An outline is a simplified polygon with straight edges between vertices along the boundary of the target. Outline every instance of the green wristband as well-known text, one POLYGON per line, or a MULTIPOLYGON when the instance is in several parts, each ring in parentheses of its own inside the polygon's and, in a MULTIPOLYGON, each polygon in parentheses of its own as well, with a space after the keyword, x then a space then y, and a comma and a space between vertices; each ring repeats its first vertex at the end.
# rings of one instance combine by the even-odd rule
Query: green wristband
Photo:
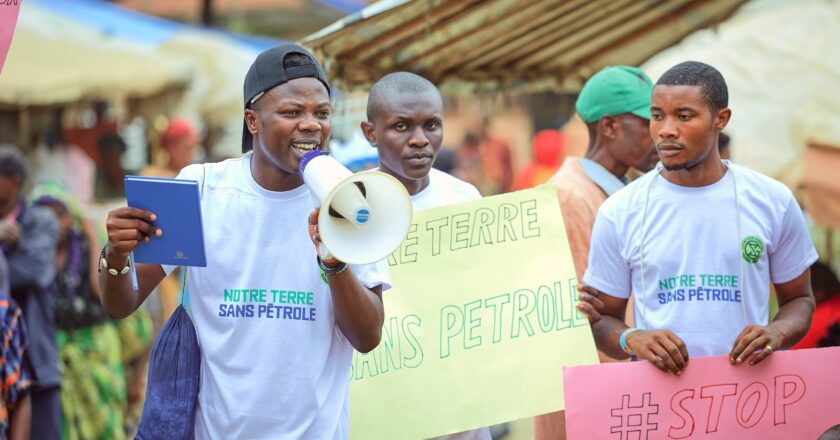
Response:
POLYGON ((331 268, 326 265, 320 258, 320 256, 316 256, 320 269, 326 274, 338 274, 346 270, 348 266, 345 262, 341 262, 336 266, 331 268))

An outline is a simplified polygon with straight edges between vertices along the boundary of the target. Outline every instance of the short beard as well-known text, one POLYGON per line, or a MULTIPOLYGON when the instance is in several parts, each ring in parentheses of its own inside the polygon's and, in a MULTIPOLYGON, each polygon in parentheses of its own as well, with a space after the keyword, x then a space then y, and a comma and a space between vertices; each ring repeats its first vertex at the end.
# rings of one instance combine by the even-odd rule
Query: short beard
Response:
POLYGON ((663 160, 662 164, 665 170, 670 171, 677 171, 686 169, 690 168, 690 164, 686 162, 668 165, 663 160))
POLYGON ((693 161, 688 161, 680 163, 668 165, 662 160, 663 167, 668 171, 690 170, 705 162, 705 161, 711 153, 711 150, 710 150, 698 157, 693 161))

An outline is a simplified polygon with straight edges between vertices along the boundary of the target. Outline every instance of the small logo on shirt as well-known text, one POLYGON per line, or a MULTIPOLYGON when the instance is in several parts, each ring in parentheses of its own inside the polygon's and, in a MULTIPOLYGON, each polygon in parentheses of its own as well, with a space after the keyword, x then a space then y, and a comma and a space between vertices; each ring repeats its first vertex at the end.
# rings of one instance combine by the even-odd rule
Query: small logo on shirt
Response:
POLYGON ((763 251, 763 243, 758 237, 752 236, 747 236, 742 241, 741 246, 742 256, 745 261, 751 264, 757 263, 761 258, 763 251))

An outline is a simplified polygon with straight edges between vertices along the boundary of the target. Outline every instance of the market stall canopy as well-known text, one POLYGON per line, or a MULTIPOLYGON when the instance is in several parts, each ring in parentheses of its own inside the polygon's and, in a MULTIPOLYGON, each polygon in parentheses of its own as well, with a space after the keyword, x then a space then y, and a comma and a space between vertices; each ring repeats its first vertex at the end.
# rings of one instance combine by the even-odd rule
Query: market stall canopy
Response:
POLYGON ((485 88, 509 88, 519 86, 528 90, 547 89, 576 92, 586 78, 604 66, 619 64, 637 65, 696 30, 716 24, 731 14, 745 0, 531 0, 449 0, 383 0, 304 39, 301 43, 313 49, 324 63, 329 77, 341 88, 365 87, 388 72, 407 70, 420 74, 439 84, 449 82, 464 90, 469 85, 485 88))
POLYGON ((244 107, 242 85, 248 69, 258 55, 259 51, 244 48, 217 34, 205 33, 198 30, 184 30, 162 44, 159 48, 161 52, 193 62, 198 70, 185 95, 178 111, 182 115, 194 112, 200 115, 206 122, 216 125, 232 119, 236 121, 236 137, 241 139, 241 132, 244 107))
POLYGON ((94 29, 107 36, 127 40, 141 45, 154 46, 161 44, 183 32, 195 31, 202 34, 226 40, 230 43, 259 52, 278 44, 277 39, 233 32, 220 28, 200 26, 196 24, 178 22, 138 12, 120 5, 100 0, 27 0, 27 4, 35 5, 94 29))
POLYGON ((17 26, 5 67, 0 78, 0 106, 31 106, 61 104, 88 99, 121 99, 153 95, 171 87, 182 87, 190 81, 193 69, 191 64, 124 40, 110 37, 27 2, 21 8, 17 26))
POLYGON ((85 29, 84 34, 111 44, 118 42, 141 48, 147 52, 190 65, 192 70, 187 90, 179 107, 176 112, 183 115, 192 115, 213 124, 219 124, 230 118, 238 119, 237 131, 241 130, 242 106, 241 84, 248 68, 259 52, 278 44, 279 40, 239 34, 219 29, 180 23, 140 13, 124 7, 99 0, 28 0, 27 7, 50 15, 65 26, 70 25, 85 29))
MULTIPOLYGON (((101 91, 122 95, 119 87, 112 87, 120 72, 129 72, 132 80, 146 86, 147 90, 137 90, 138 95, 157 88, 159 81, 146 81, 147 70, 168 70, 173 64, 178 67, 177 83, 185 82, 183 90, 179 89, 175 106, 168 106, 168 113, 188 118, 209 126, 225 128, 216 150, 222 154, 239 154, 240 150, 243 111, 242 82, 249 66, 260 52, 278 44, 281 40, 241 34, 220 29, 176 22, 144 14, 113 3, 100 0, 27 0, 22 13, 31 9, 35 21, 46 17, 50 21, 36 21, 38 35, 46 33, 54 39, 66 36, 63 57, 72 59, 81 58, 93 60, 86 63, 102 74, 114 75, 110 82, 101 82, 101 90, 91 90, 87 80, 79 81, 78 76, 58 75, 50 78, 62 92, 77 91, 52 98, 53 103, 60 103, 72 98, 85 99, 101 95, 101 91), (120 59, 99 60, 100 56, 86 57, 74 46, 81 40, 84 44, 84 51, 91 47, 98 49, 125 48, 120 59), (185 79, 179 74, 184 70, 189 71, 185 79), (78 88, 83 88, 87 93, 79 93, 78 88)), ((30 56, 25 62, 53 65, 53 55, 36 58, 30 56)), ((33 105, 29 99, 19 99, 17 105, 33 105)), ((46 75, 57 69, 39 71, 46 75)), ((20 69, 31 69, 25 63, 20 69)), ((5 79, 0 77, 0 90, 5 79)))
POLYGON ((36 6, 76 22, 110 37, 126 40, 142 45, 153 46, 161 43, 170 38, 185 25, 176 22, 141 13, 100 0, 26 0, 27 4, 36 6))

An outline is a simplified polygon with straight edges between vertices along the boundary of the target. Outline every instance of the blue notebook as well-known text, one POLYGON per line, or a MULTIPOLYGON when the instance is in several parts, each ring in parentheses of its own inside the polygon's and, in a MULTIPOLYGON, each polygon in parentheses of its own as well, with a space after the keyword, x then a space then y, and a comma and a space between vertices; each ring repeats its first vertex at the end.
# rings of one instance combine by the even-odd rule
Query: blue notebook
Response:
POLYGON ((125 176, 125 190, 128 206, 143 209, 156 214, 157 218, 154 224, 163 230, 163 237, 152 237, 149 243, 141 243, 135 248, 134 259, 136 263, 158 264, 180 266, 194 266, 205 267, 206 263, 199 195, 198 181, 134 176, 125 176))

